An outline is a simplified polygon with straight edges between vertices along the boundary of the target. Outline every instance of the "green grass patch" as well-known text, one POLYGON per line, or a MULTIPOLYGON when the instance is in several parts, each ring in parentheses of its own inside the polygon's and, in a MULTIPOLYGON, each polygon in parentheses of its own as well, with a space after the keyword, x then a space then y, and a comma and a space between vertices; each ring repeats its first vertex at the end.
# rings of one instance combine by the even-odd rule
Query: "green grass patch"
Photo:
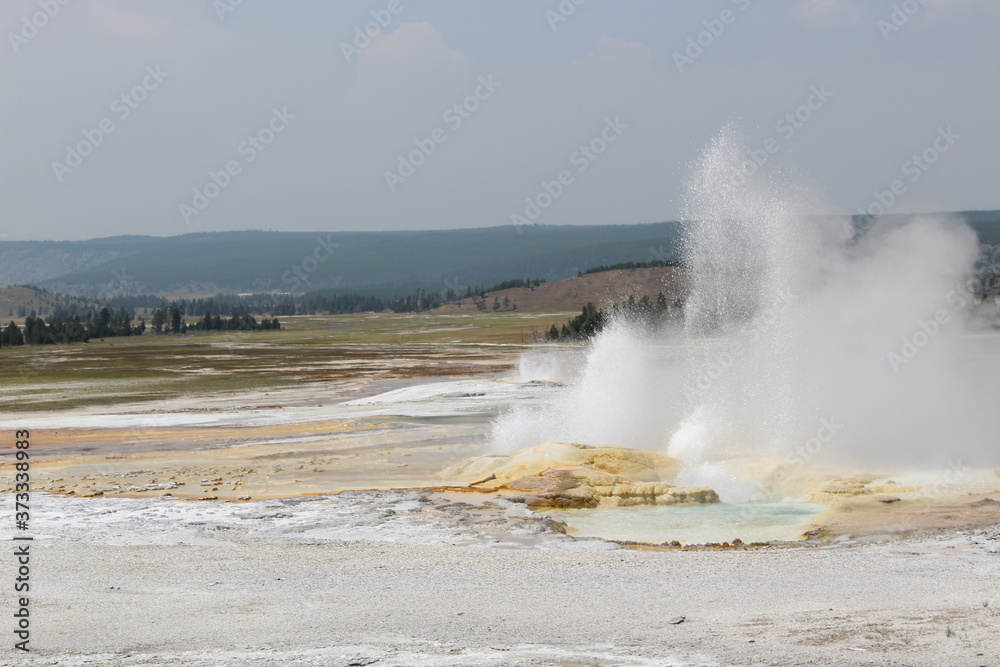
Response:
POLYGON ((4 390, 0 392, 0 409, 8 411, 55 410, 286 387, 303 382, 325 382, 372 375, 411 377, 475 371, 485 362, 482 372, 510 365, 510 354, 555 323, 565 322, 572 312, 546 313, 374 314, 284 317, 281 331, 201 332, 179 336, 150 334, 139 337, 56 346, 27 346, 0 349, 0 373, 4 379, 4 390))

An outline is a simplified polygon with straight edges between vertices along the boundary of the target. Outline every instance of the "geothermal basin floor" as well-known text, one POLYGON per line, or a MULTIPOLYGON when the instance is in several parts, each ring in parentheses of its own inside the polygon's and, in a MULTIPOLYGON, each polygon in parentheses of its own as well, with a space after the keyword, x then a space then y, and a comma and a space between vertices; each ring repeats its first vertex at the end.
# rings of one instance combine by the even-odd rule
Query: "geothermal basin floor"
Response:
MULTIPOLYGON (((478 378, 436 382, 328 406, 326 397, 302 402, 303 391, 242 394, 237 408, 224 396, 212 407, 191 399, 99 412, 87 409, 5 416, 6 429, 32 426, 33 479, 44 485, 32 493, 31 654, 0 648, 0 665, 923 665, 996 665, 1000 650, 1000 531, 992 503, 970 497, 937 509, 956 523, 927 525, 948 530, 872 538, 872 527, 888 516, 915 529, 929 508, 913 500, 861 507, 843 516, 859 524, 822 544, 731 550, 649 550, 560 534, 550 521, 500 497, 409 491, 337 491, 378 478, 388 486, 426 485, 444 461, 482 453, 487 418, 504 403, 542 400, 555 387, 478 378)), ((15 573, 13 549, 4 549, 0 569, 15 573)), ((10 611, 16 600, 7 586, 2 603, 10 611)), ((0 501, 13 508, 13 494, 2 493, 0 501)), ((0 538, 14 537, 9 524, 0 538)))
MULTIPOLYGON (((996 665, 1000 652, 1000 529, 990 528, 890 539, 876 543, 713 551, 637 551, 599 540, 575 539, 549 530, 544 520, 504 500, 487 512, 417 492, 368 491, 296 499, 201 503, 162 498, 76 498, 43 494, 36 497, 38 517, 32 549, 32 652, 24 656, 5 646, 0 664, 13 665, 541 665, 996 665)), ((13 551, 5 548, 1 568, 14 572, 13 551)))

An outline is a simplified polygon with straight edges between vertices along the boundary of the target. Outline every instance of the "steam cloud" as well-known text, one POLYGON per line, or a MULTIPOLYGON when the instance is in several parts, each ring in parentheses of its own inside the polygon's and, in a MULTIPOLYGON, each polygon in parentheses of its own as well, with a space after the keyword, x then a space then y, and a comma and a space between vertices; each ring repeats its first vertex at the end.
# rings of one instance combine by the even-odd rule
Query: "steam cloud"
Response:
POLYGON ((971 297, 968 287, 977 253, 976 234, 961 221, 921 215, 895 225, 882 220, 862 234, 855 234, 848 218, 805 216, 805 196, 787 185, 743 176, 744 144, 727 128, 708 146, 689 184, 684 256, 692 276, 683 330, 650 335, 620 321, 605 329, 584 353, 554 351, 546 363, 526 357, 521 375, 544 367, 546 378, 565 381, 568 385, 541 406, 517 406, 496 420, 491 438, 497 451, 510 451, 549 440, 642 447, 675 455, 693 468, 743 457, 793 458, 822 465, 906 468, 995 465, 1000 459, 995 420, 995 397, 1000 386, 995 334, 970 332, 966 325, 971 297))

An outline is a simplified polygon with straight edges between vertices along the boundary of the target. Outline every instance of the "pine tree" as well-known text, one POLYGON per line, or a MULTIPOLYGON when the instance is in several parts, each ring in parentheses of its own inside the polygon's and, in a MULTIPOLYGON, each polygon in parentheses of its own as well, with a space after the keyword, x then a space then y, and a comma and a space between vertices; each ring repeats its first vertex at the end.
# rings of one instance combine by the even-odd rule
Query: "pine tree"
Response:
POLYGON ((7 326, 3 332, 3 343, 8 346, 17 346, 24 345, 25 341, 21 330, 12 320, 7 326))
POLYGON ((158 334, 164 333, 167 321, 167 314, 163 308, 159 308, 154 313, 151 320, 151 326, 154 332, 158 334))
POLYGON ((184 305, 183 302, 180 304, 173 303, 168 307, 169 315, 170 331, 176 334, 181 332, 182 319, 184 312, 184 305))

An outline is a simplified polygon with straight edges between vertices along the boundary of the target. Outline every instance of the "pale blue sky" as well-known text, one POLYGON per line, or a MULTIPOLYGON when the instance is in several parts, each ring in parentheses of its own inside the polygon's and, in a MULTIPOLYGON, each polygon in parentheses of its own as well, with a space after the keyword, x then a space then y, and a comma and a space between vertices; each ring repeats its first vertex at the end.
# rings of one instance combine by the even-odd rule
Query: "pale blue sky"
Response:
POLYGON ((683 209, 682 183, 703 147, 726 123, 735 123, 754 149, 774 138, 777 149, 762 168, 807 188, 818 210, 853 213, 900 178, 907 183, 892 212, 1000 208, 997 186, 1000 4, 993 0, 786 0, 641 1, 505 0, 501 2, 402 0, 395 15, 388 0, 331 3, 314 0, 83 0, 5 0, 0 6, 0 143, 3 216, 0 231, 8 239, 79 239, 132 233, 162 235, 239 229, 316 230, 423 229, 504 225, 528 213, 526 197, 546 203, 544 184, 569 173, 550 205, 532 220, 547 224, 640 223, 676 219, 683 209), (908 159, 932 147, 939 131, 959 135, 915 181, 905 172, 908 159), (374 16, 389 17, 372 42, 346 59, 342 49, 374 16), (398 158, 419 149, 415 141, 435 149, 411 172, 398 158), (806 122, 778 124, 819 90, 829 99, 813 96, 806 122), (461 117, 445 111, 473 95, 461 117), (575 7, 565 21, 554 21, 560 7, 575 7), (576 153, 593 140, 601 155, 576 153), (691 38, 706 45, 684 55, 691 38), (893 4, 913 10, 893 19, 893 4), (266 146, 243 142, 259 132, 266 146))

